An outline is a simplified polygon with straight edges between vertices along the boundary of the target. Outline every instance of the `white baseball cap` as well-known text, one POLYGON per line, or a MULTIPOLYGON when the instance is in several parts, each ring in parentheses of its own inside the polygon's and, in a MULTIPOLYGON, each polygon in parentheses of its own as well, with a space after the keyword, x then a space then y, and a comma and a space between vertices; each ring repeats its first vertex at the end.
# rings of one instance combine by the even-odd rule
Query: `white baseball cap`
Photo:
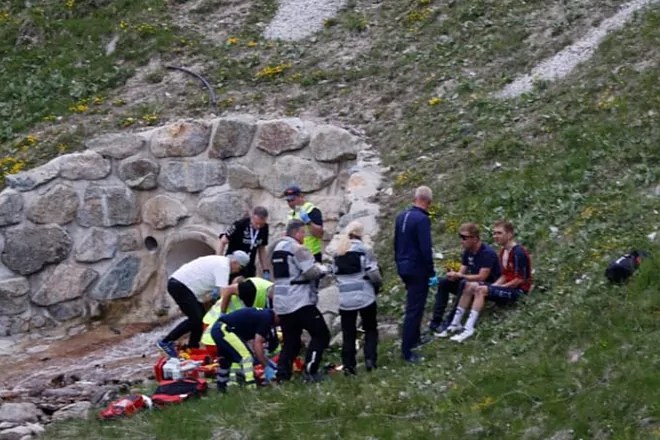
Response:
POLYGON ((229 258, 235 261, 242 267, 246 267, 249 263, 250 259, 247 253, 243 252, 245 251, 238 250, 229 255, 229 258))

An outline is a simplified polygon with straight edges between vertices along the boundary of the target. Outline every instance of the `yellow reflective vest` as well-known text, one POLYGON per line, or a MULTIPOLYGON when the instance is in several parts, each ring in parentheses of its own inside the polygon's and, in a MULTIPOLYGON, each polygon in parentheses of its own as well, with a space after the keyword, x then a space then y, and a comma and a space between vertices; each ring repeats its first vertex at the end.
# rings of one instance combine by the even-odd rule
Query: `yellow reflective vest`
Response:
MULTIPOLYGON (((208 311, 203 318, 203 323, 207 325, 202 337, 201 342, 205 345, 216 345, 211 336, 211 328, 213 325, 222 314, 221 309, 221 300, 218 300, 208 311)), ((259 277, 252 277, 245 280, 253 283, 256 289, 256 293, 254 303, 251 307, 258 308, 265 308, 268 304, 268 290, 274 283, 259 277)), ((232 295, 227 308, 227 314, 245 307, 245 305, 237 295, 232 295)))
MULTIPOLYGON (((306 233, 303 244, 314 255, 322 252, 322 240, 319 238, 312 235, 310 230, 310 226, 306 226, 306 233)), ((301 207, 308 215, 312 210, 316 208, 316 206, 310 202, 305 202, 301 207)), ((297 211, 291 211, 288 216, 288 220, 295 219, 301 220, 297 211)))

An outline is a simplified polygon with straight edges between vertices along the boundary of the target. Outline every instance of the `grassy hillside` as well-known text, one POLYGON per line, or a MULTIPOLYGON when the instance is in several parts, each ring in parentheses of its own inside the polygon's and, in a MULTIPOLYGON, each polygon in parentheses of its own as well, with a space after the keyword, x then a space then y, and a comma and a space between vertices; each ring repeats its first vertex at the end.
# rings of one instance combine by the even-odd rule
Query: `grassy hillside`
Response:
POLYGON ((381 153, 395 195, 383 199, 382 238, 378 252, 387 276, 387 286, 380 300, 382 319, 399 319, 403 305, 403 289, 392 268, 391 235, 393 214, 408 202, 412 188, 424 182, 435 190, 434 246, 454 258, 458 255, 457 226, 468 219, 487 227, 495 218, 508 217, 519 227, 519 239, 532 250, 536 270, 534 294, 522 305, 506 309, 489 308, 481 320, 477 335, 463 346, 439 340, 423 348, 429 362, 417 369, 400 363, 395 342, 382 345, 380 370, 354 379, 338 377, 317 386, 293 384, 270 391, 235 393, 113 424, 75 423, 54 426, 47 438, 432 438, 621 439, 660 438, 659 316, 660 246, 646 237, 659 228, 660 86, 657 80, 660 44, 660 6, 650 6, 625 29, 608 36, 593 58, 560 83, 539 83, 533 92, 511 101, 496 101, 491 94, 616 11, 623 1, 585 0, 568 5, 558 1, 354 1, 314 39, 299 43, 268 42, 258 37, 261 26, 274 12, 275 1, 253 1, 239 13, 234 2, 207 0, 189 4, 154 0, 144 3, 98 1, 94 2, 49 2, 26 10, 23 2, 0 2, 0 80, 0 138, 3 152, 2 169, 38 164, 60 152, 82 148, 81 140, 95 132, 158 123, 177 117, 205 115, 210 111, 206 93, 193 82, 180 81, 175 106, 164 98, 133 103, 134 89, 159 90, 174 75, 163 67, 166 63, 194 66, 216 87, 220 100, 216 111, 239 111, 265 115, 305 115, 358 126, 381 153), (620 288, 605 284, 602 274, 608 260, 634 246, 655 252, 631 283, 620 288), (233 17, 211 38, 201 32, 211 11, 225 11, 233 17), (115 34, 120 36, 113 54, 104 55, 115 34), (19 43, 19 35, 34 35, 37 41, 19 43))

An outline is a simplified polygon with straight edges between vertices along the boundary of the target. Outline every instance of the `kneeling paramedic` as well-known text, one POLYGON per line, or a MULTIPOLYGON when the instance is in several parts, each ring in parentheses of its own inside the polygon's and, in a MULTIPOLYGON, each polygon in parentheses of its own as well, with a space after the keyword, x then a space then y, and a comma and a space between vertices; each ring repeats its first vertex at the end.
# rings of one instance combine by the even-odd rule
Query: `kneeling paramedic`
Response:
POLYGON ((283 337, 281 353, 279 357, 277 379, 281 381, 290 380, 292 372, 292 363, 300 350, 302 330, 306 330, 311 338, 307 351, 303 376, 306 381, 317 381, 321 379, 318 371, 324 350, 329 344, 330 334, 324 319, 317 307, 317 289, 315 281, 323 277, 329 272, 328 268, 316 263, 313 255, 303 244, 305 233, 305 225, 302 221, 293 219, 287 224, 286 235, 275 244, 272 254, 272 261, 274 281, 273 309, 280 318, 283 337))
POLYGON ((212 326, 211 335, 217 347, 220 358, 217 376, 217 383, 218 391, 225 392, 230 381, 237 382, 236 373, 241 370, 245 379, 245 386, 249 388, 256 388, 253 370, 253 356, 264 366, 264 380, 269 381, 275 378, 276 373, 275 366, 265 355, 265 347, 270 336, 272 327, 278 325, 279 320, 276 314, 269 309, 244 308, 218 318, 217 322, 212 326))
POLYGON ((272 305, 272 289, 273 283, 262 278, 252 277, 238 283, 233 284, 222 290, 219 298, 203 317, 203 323, 207 326, 202 337, 201 342, 206 346, 213 346, 214 344, 211 334, 212 325, 216 322, 218 318, 224 315, 246 307, 263 308, 270 308, 272 305))

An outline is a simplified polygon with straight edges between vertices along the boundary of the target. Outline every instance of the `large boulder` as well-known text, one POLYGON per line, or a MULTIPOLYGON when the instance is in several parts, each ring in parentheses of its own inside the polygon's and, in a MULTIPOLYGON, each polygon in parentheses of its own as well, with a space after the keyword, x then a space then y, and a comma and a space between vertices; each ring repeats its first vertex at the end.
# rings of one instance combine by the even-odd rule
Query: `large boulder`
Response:
POLYGON ((92 291, 90 293, 90 297, 97 300, 111 300, 129 297, 136 293, 136 284, 137 276, 140 270, 141 260, 138 256, 132 255, 127 255, 108 269, 103 275, 92 291))
POLYGON ((23 206, 23 198, 21 194, 11 189, 8 189, 0 193, 0 227, 13 224, 18 223, 22 220, 23 206))
POLYGON ((112 133, 102 135, 85 142, 86 147, 104 156, 116 159, 122 159, 136 154, 143 150, 146 144, 146 137, 133 133, 112 133))
POLYGON ((51 317, 56 320, 62 322, 70 320, 79 317, 83 315, 85 311, 85 306, 83 301, 79 300, 75 300, 71 301, 58 303, 48 307, 48 311, 51 317))
POLYGON ((163 229, 177 225, 180 220, 189 216, 187 209, 181 202, 171 197, 163 195, 158 195, 148 200, 143 207, 143 221, 157 229, 163 229))
POLYGON ((117 233, 111 230, 102 228, 92 227, 87 230, 82 236, 75 247, 75 260, 81 262, 90 263, 114 257, 118 246, 118 238, 117 233))
POLYGON ((337 175, 336 168, 331 166, 318 163, 313 160, 303 158, 296 156, 286 156, 277 158, 271 172, 260 175, 260 186, 267 190, 272 194, 279 197, 287 187, 294 183, 298 185, 303 192, 309 192, 316 191, 325 187, 331 183, 337 175))
POLYGON ((320 125, 313 129, 310 142, 310 148, 316 160, 327 162, 338 162, 348 160, 353 160, 357 158, 359 139, 355 137, 345 130, 331 125, 320 125))
POLYGON ((83 203, 77 214, 77 220, 80 225, 85 227, 98 226, 103 226, 108 227, 122 225, 130 225, 136 223, 139 218, 139 209, 134 195, 130 189, 123 185, 119 184, 111 184, 103 185, 92 183, 86 188, 83 199, 83 203))
POLYGON ((223 159, 243 156, 248 153, 256 130, 256 119, 249 116, 236 116, 225 118, 218 120, 209 151, 209 157, 223 159))
POLYGON ((205 192, 202 196, 197 206, 197 211, 199 215, 208 221, 223 224, 229 224, 246 215, 249 211, 247 199, 243 193, 237 191, 219 190, 213 190, 205 192))
POLYGON ((28 279, 23 277, 16 277, 0 280, 0 315, 13 315, 22 313, 27 310, 28 302, 28 294, 30 290, 30 285, 28 279))
POLYGON ((28 225, 7 230, 5 234, 5 245, 2 255, 2 261, 11 270, 22 275, 26 275, 34 273, 41 269, 47 263, 57 263, 67 258, 72 246, 72 239, 66 230, 57 225, 32 226, 28 225))
POLYGON ((0 422, 13 422, 18 423, 37 422, 40 411, 35 404, 27 402, 23 403, 13 403, 10 402, 0 405, 0 422))
POLYGON ((162 169, 158 178, 159 185, 164 189, 168 191, 182 191, 194 193, 201 191, 210 186, 215 186, 224 184, 226 179, 226 167, 222 161, 214 160, 168 160, 162 162, 162 169))
POLYGON ((227 165, 227 180, 230 186, 234 188, 242 188, 259 189, 259 175, 245 165, 235 163, 227 165))
POLYGON ((276 156, 288 151, 294 151, 304 148, 309 142, 310 136, 304 125, 303 121, 297 118, 287 118, 285 119, 266 121, 261 121, 257 124, 257 128, 254 140, 256 147, 274 156, 276 156))
POLYGON ((82 297, 88 287, 97 279, 98 274, 95 270, 88 267, 71 264, 59 264, 51 274, 44 282, 39 290, 35 292, 31 299, 35 303, 42 306, 48 306, 82 297))
POLYGON ((152 135, 150 148, 153 155, 159 158, 172 157, 184 157, 195 156, 205 151, 209 144, 211 128, 206 124, 198 122, 186 122, 180 121, 155 130, 152 135))
POLYGON ((155 161, 148 158, 135 156, 124 159, 119 165, 118 170, 118 174, 121 180, 125 182, 129 187, 137 189, 146 190, 152 189, 157 187, 157 179, 160 169, 160 165, 155 161))
POLYGON ((44 224, 55 223, 62 225, 66 224, 72 221, 75 217, 80 201, 77 193, 70 185, 57 183, 35 197, 28 205, 26 211, 26 217, 34 223, 44 224))
POLYGON ((6 176, 5 180, 7 185, 12 188, 22 191, 29 191, 41 185, 50 181, 59 175, 60 165, 58 159, 56 159, 41 166, 27 171, 23 171, 16 174, 6 176))
POLYGON ((61 156, 59 159, 60 165, 60 177, 72 180, 78 180, 82 179, 89 180, 95 180, 104 178, 111 172, 111 164, 110 160, 106 159, 100 154, 92 150, 88 150, 81 153, 73 153, 61 156))

